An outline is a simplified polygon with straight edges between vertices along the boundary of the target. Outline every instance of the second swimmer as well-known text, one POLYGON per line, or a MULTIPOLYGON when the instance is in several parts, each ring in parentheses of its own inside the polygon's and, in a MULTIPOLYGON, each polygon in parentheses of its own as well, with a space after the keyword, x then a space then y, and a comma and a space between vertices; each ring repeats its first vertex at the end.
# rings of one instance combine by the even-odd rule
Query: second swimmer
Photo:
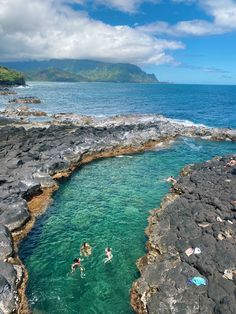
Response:
POLYGON ((86 257, 91 255, 92 253, 92 247, 86 242, 84 242, 80 249, 80 254, 86 257))

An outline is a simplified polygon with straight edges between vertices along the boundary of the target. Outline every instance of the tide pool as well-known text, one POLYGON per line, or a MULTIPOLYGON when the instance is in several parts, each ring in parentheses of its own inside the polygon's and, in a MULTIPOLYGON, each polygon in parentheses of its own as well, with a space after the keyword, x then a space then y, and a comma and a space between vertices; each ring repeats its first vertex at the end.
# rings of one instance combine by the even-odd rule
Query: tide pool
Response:
POLYGON ((82 167, 71 176, 69 180, 62 184, 54 196, 54 201, 43 216, 38 219, 34 227, 28 236, 21 244, 19 253, 22 260, 29 272, 29 281, 27 289, 27 293, 33 313, 68 314, 74 313, 81 314, 129 314, 133 313, 129 303, 129 291, 133 281, 139 276, 135 264, 138 258, 145 254, 145 239, 144 230, 147 225, 147 220, 150 210, 159 206, 164 195, 168 192, 170 185, 164 181, 170 175, 176 176, 184 165, 195 162, 208 160, 217 155, 232 153, 236 152, 236 144, 229 142, 215 142, 187 139, 180 139, 164 150, 159 147, 155 150, 139 154, 110 158, 96 161, 82 167), (80 246, 86 240, 93 248, 92 256, 85 258, 82 264, 85 268, 86 277, 81 279, 79 269, 71 275, 70 270, 73 259, 79 256, 80 246), (111 263, 103 264, 104 250, 108 245, 112 248, 114 257, 111 263))

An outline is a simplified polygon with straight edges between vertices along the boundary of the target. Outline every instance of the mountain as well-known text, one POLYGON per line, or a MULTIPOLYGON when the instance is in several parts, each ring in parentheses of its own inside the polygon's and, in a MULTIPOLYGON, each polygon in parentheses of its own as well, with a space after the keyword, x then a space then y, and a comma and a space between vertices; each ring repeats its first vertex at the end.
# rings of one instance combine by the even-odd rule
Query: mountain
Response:
POLYGON ((25 82, 23 74, 14 70, 8 69, 10 68, 0 66, 0 85, 3 86, 20 85, 25 85, 25 82))
POLYGON ((53 59, 52 60, 40 61, 32 61, 12 62, 4 63, 4 65, 9 66, 24 73, 27 80, 54 81, 91 82, 123 82, 146 83, 157 83, 158 81, 154 74, 148 74, 139 67, 135 65, 127 63, 109 63, 87 60, 53 59))

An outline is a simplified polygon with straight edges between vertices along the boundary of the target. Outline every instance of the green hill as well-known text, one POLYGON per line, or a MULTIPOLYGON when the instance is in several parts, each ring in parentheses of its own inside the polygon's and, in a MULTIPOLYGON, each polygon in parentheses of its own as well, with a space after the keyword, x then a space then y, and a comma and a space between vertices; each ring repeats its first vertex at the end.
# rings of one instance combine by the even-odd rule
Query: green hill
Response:
POLYGON ((25 85, 25 82, 23 74, 14 70, 9 69, 6 67, 4 67, 0 66, 0 85, 3 86, 21 85, 25 85))
POLYGON ((76 82, 85 81, 85 79, 81 76, 80 75, 54 68, 50 68, 46 69, 38 70, 26 71, 25 74, 26 80, 33 81, 47 81, 66 82, 76 82))
POLYGON ((89 81, 94 82, 124 82, 147 83, 157 83, 158 81, 154 74, 148 74, 139 67, 135 65, 127 63, 110 63, 88 60, 72 60, 64 59, 60 60, 56 59, 44 61, 31 61, 8 63, 5 64, 23 72, 28 80, 51 81, 60 81, 85 82, 89 81))

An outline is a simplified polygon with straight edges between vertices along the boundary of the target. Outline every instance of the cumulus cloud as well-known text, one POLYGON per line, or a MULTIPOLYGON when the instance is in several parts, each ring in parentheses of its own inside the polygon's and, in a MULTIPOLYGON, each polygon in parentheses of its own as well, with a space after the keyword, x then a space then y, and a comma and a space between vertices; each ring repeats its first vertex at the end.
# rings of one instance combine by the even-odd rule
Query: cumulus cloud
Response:
POLYGON ((188 4, 194 3, 201 7, 208 15, 212 17, 212 21, 202 20, 191 20, 181 21, 171 26, 169 23, 159 21, 155 23, 150 24, 139 27, 139 30, 145 32, 149 34, 164 34, 174 36, 195 36, 212 35, 221 34, 236 30, 236 2, 232 0, 172 0, 172 2, 180 2, 188 4))
POLYGON ((223 0, 225 1, 219 0, 200 0, 200 4, 206 11, 208 13, 214 17, 214 24, 223 28, 230 30, 235 30, 236 28, 236 2, 233 0, 223 0))
POLYGON ((0 0, 0 36, 1 40, 0 51, 0 60, 12 60, 32 58, 42 59, 51 58, 71 58, 104 60, 114 62, 151 63, 155 64, 170 63, 176 63, 168 53, 169 50, 183 49, 184 45, 178 41, 159 39, 140 30, 127 26, 112 26, 97 20, 91 19, 86 12, 79 11, 75 11, 67 5, 69 1, 75 2, 75 0, 0 0))

